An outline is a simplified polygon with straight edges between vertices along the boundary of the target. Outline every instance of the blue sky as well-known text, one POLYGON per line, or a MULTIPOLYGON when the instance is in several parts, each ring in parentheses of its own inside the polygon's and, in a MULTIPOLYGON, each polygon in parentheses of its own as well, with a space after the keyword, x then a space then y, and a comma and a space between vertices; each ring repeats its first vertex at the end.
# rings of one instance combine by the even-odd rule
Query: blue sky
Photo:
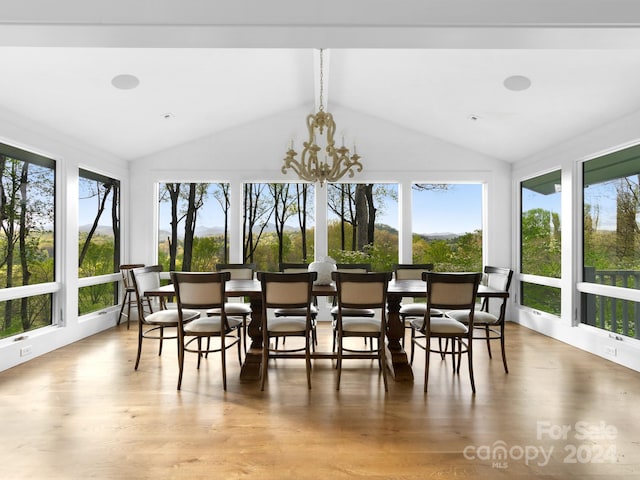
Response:
MULTIPOLYGON (((471 232, 482 228, 482 184, 450 184, 447 190, 441 191, 412 191, 413 213, 413 233, 441 233, 445 232, 458 233, 471 232)), ((223 219, 218 202, 214 198, 209 198, 208 205, 203 208, 199 223, 200 227, 211 227, 223 225, 223 219)), ((80 225, 85 225, 92 222, 97 208, 97 200, 93 199, 81 200, 79 205, 80 225)), ((396 201, 387 203, 385 208, 379 213, 379 222, 398 228, 398 205, 396 201)), ((160 228, 168 228, 169 216, 168 207, 164 204, 160 212, 160 228)), ((106 211, 101 220, 101 225, 110 225, 110 216, 106 211)))

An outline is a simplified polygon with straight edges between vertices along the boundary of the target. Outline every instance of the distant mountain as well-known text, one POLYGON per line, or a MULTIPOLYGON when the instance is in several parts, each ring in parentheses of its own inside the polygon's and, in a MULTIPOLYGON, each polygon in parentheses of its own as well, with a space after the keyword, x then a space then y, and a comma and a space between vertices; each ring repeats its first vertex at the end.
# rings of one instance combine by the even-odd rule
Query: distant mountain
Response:
MULTIPOLYGON (((95 235, 112 236, 113 234, 113 230, 111 226, 98 226, 94 234, 95 235)), ((92 224, 85 224, 87 225, 83 225, 79 226, 79 231, 82 233, 89 233, 92 227, 92 224)))
MULTIPOLYGON (((224 227, 220 226, 215 226, 213 227, 197 227, 195 233, 196 237, 202 237, 202 238, 216 235, 220 235, 224 234, 224 227)), ((170 230, 159 230, 159 238, 161 241, 165 239, 171 235, 170 230)), ((275 224, 271 223, 267 225, 264 231, 266 233, 275 233, 275 224)), ((184 239, 184 228, 180 228, 178 231, 178 239, 184 239)), ((296 228, 285 226, 285 231, 289 232, 298 230, 296 228)))
POLYGON ((427 233, 419 234, 421 237, 427 240, 452 240, 460 237, 460 234, 449 232, 436 232, 434 233, 427 233))

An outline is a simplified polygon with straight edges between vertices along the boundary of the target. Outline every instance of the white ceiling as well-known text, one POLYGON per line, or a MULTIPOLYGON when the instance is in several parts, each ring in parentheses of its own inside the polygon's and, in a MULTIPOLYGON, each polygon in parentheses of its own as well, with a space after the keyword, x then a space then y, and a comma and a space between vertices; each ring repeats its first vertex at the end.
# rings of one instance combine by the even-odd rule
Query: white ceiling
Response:
MULTIPOLYGON (((496 27, 494 18, 482 18, 493 27, 437 25, 437 33, 428 25, 426 45, 405 37, 418 35, 394 16, 392 30, 403 35, 403 39, 379 25, 344 24, 334 33, 342 39, 339 46, 327 34, 332 28, 322 24, 309 27, 313 45, 305 45, 304 32, 295 28, 289 37, 282 32, 282 23, 271 12, 270 25, 256 27, 254 17, 244 26, 235 25, 243 11, 231 11, 224 41, 216 37, 199 43, 200 30, 189 30, 193 18, 181 18, 183 30, 167 39, 167 27, 160 15, 151 16, 153 37, 139 27, 116 37, 85 10, 73 18, 69 28, 60 29, 59 9, 48 24, 45 13, 40 16, 13 8, 4 23, 0 14, 0 106, 123 159, 133 159, 222 130, 298 107, 312 108, 317 101, 317 40, 325 37, 327 71, 328 111, 335 105, 362 112, 506 161, 517 161, 612 120, 640 109, 640 40, 628 34, 638 34, 637 23, 618 29, 586 25, 584 19, 577 29, 554 29, 555 35, 532 35, 535 29, 496 27), (134 74, 141 82, 134 90, 115 90, 110 81, 118 74, 134 74), (528 90, 516 92, 505 89, 503 82, 510 75, 526 75, 533 82, 528 90), (614 29, 626 38, 612 41, 614 29), (248 36, 228 36, 238 30, 248 36), (447 43, 447 33, 459 35, 447 43), (460 31, 471 32, 461 40, 460 31)), ((131 18, 113 18, 110 10, 109 26, 131 27, 131 18)), ((385 15, 380 2, 372 2, 378 9, 374 13, 385 15)), ((541 18, 536 25, 548 25, 550 18, 541 18)), ((626 20, 609 15, 608 22, 626 20)), ((441 16, 434 20, 451 21, 451 17, 441 16)), ((546 2, 550 11, 559 4, 546 2)), ((517 16, 510 10, 510 23, 517 16)))

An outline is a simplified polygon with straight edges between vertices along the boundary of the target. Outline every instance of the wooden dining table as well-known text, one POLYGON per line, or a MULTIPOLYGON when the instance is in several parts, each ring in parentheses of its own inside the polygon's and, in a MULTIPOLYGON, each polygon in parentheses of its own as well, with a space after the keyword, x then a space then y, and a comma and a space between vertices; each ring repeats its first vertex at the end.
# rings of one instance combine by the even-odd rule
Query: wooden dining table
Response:
MULTIPOLYGON (((426 282, 422 280, 391 280, 388 285, 388 293, 387 298, 388 306, 387 329, 387 365, 395 381, 413 381, 413 372, 406 353, 402 345, 401 340, 405 333, 403 324, 399 315, 402 297, 426 297, 426 282)), ((252 308, 251 321, 248 326, 248 332, 251 342, 241 369, 240 377, 241 381, 256 381, 260 379, 263 342, 261 329, 262 317, 262 309, 261 286, 260 281, 255 280, 230 280, 226 282, 226 292, 229 297, 248 297, 252 308)), ((480 284, 478 291, 478 297, 487 297, 504 298, 509 296, 508 292, 494 289, 480 284)), ((153 290, 145 291, 146 296, 172 297, 176 294, 172 283, 153 290)), ((312 293, 316 296, 334 296, 337 292, 334 284, 329 285, 314 285, 312 293)), ((312 358, 336 358, 336 352, 312 352, 312 358)))

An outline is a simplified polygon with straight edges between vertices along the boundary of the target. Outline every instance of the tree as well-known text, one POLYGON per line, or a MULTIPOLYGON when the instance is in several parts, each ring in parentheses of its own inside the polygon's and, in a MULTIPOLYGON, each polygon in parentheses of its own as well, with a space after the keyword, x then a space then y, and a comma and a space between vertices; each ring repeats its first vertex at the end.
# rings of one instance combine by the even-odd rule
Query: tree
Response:
POLYGON ((229 253, 229 218, 230 198, 230 194, 229 190, 230 186, 228 183, 218 183, 216 189, 214 189, 213 196, 218 202, 223 212, 224 222, 224 254, 222 263, 228 263, 229 253))
POLYGON ((178 239, 178 225, 179 221, 178 214, 178 201, 179 203, 181 184, 179 183, 166 183, 165 186, 166 191, 160 193, 160 202, 166 201, 167 194, 169 199, 171 211, 170 216, 170 225, 171 231, 169 241, 169 270, 173 271, 176 270, 176 263, 178 239))
POLYGON ((266 228, 274 210, 274 205, 270 198, 265 198, 264 193, 268 189, 266 184, 258 184, 250 183, 244 185, 244 204, 243 227, 244 234, 243 249, 244 262, 254 263, 254 255, 261 237, 266 228))
POLYGON ((301 258, 306 261, 308 257, 307 246, 307 220, 310 215, 309 206, 309 194, 310 184, 296 184, 297 208, 297 214, 301 237, 301 244, 302 254, 301 258))
POLYGON ((197 214, 199 209, 204 205, 204 201, 208 190, 208 184, 203 184, 189 183, 186 205, 186 211, 183 216, 185 219, 183 249, 182 271, 191 271, 193 254, 193 246, 196 226, 198 217, 197 214))
POLYGON ((99 224, 100 219, 104 211, 110 195, 113 191, 112 205, 117 205, 116 194, 114 188, 114 184, 110 182, 104 182, 95 181, 95 189, 90 192, 91 196, 96 198, 98 206, 92 226, 83 244, 79 255, 78 266, 82 267, 85 256, 99 224))
POLYGON ((278 263, 282 263, 284 256, 284 236, 286 221, 296 213, 296 201, 290 193, 291 188, 291 184, 287 183, 268 183, 269 190, 273 199, 273 213, 274 221, 278 243, 278 263))

